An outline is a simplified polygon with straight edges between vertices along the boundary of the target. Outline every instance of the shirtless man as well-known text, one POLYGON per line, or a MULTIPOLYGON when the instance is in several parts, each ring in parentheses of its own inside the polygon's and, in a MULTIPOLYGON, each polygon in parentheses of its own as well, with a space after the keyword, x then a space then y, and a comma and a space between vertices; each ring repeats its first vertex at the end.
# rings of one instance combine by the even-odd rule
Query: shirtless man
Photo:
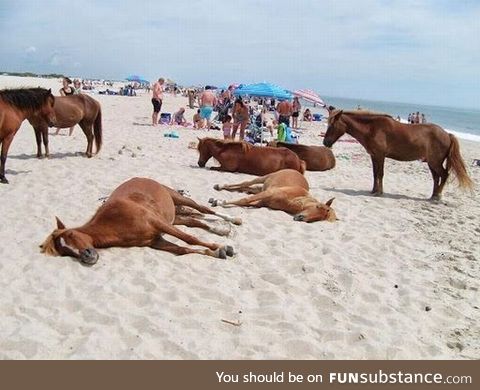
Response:
POLYGON ((163 88, 164 80, 163 78, 159 78, 157 82, 154 83, 152 88, 153 94, 151 101, 153 105, 152 123, 154 127, 155 126, 156 126, 158 122, 158 115, 161 109, 163 98, 163 88))
POLYGON ((290 117, 293 113, 293 109, 292 105, 289 101, 285 100, 285 101, 280 102, 277 107, 277 111, 279 115, 279 123, 283 123, 287 126, 289 127, 290 125, 290 117))
POLYGON ((210 123, 210 118, 213 111, 213 108, 216 104, 216 98, 215 94, 211 91, 209 86, 207 86, 200 96, 200 114, 202 118, 207 120, 207 128, 210 129, 211 121, 210 123))

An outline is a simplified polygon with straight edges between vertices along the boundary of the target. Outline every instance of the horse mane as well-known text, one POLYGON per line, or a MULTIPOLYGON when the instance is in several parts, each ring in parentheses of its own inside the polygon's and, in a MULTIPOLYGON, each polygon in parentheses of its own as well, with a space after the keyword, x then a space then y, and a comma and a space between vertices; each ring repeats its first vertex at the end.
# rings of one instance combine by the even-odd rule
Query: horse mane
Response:
POLYGON ((29 88, 7 89, 0 91, 0 97, 4 102, 23 110, 36 110, 42 107, 51 95, 51 91, 44 88, 29 88))
POLYGON ((58 236, 60 234, 67 229, 55 229, 46 239, 40 246, 41 250, 40 248, 41 253, 44 253, 50 256, 58 256, 60 255, 57 250, 55 246, 55 240, 58 236))

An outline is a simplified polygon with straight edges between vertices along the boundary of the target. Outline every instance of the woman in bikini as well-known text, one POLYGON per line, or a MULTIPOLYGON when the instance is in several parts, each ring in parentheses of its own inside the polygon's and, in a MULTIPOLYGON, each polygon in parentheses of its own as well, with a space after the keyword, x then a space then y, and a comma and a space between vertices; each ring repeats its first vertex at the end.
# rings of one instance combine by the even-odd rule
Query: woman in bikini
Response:
MULTIPOLYGON (((62 81, 63 86, 62 87, 59 91, 60 95, 63 96, 67 96, 75 94, 75 89, 71 86, 69 85, 73 82, 68 77, 64 77, 62 81)), ((72 126, 69 131, 69 136, 71 136, 73 132, 74 128, 74 126, 72 126)), ((58 135, 61 128, 56 127, 56 133, 55 131, 54 135, 58 135)))
POLYGON ((235 102, 232 113, 234 121, 233 126, 232 136, 232 140, 235 140, 236 132, 240 126, 240 133, 239 138, 242 142, 244 138, 245 129, 249 122, 249 118, 248 107, 244 104, 242 99, 238 98, 235 102))

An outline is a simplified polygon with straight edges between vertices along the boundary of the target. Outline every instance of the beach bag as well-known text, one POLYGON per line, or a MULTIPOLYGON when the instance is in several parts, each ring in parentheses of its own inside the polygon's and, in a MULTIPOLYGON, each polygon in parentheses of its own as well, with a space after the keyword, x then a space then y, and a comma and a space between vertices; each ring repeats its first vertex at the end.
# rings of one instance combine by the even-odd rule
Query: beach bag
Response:
POLYGON ((284 123, 280 123, 277 127, 277 141, 284 142, 286 142, 287 128, 287 127, 284 123))

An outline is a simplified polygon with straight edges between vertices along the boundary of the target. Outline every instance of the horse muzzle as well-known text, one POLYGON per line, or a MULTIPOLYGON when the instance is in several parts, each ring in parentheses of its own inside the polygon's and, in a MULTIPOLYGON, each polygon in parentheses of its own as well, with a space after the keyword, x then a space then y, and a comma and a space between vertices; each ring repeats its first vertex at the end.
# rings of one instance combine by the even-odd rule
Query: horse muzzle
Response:
POLYGON ((94 248, 88 248, 80 252, 80 261, 85 264, 89 265, 93 265, 98 261, 99 257, 98 253, 97 252, 94 248))
POLYGON ((323 140, 323 145, 328 148, 331 148, 333 144, 332 142, 326 139, 323 140))
POLYGON ((298 214, 294 216, 294 221, 304 221, 305 218, 304 215, 300 214, 298 214))
POLYGON ((200 166, 201 168, 205 167, 206 163, 201 161, 198 161, 199 168, 200 166))

